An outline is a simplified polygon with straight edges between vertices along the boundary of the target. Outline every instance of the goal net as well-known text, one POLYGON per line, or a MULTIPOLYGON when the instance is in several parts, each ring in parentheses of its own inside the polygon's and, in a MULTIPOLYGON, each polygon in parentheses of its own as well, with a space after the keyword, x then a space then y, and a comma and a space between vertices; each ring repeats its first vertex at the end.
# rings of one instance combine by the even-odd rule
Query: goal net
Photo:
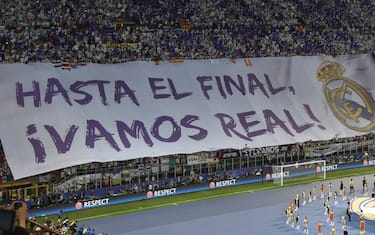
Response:
POLYGON ((314 160, 312 161, 302 162, 298 162, 290 164, 280 165, 272 165, 272 174, 268 177, 272 179, 273 182, 279 184, 283 186, 286 181, 291 182, 293 181, 302 183, 305 180, 316 178, 318 180, 322 179, 326 179, 326 160, 314 160))

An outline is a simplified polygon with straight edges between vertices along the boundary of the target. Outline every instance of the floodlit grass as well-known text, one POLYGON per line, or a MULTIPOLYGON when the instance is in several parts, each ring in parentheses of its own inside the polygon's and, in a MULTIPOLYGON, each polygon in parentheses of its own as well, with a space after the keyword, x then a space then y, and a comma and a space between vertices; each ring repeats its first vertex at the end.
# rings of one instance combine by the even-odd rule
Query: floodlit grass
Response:
MULTIPOLYGON (((262 183, 256 183, 234 186, 216 189, 177 195, 162 197, 158 198, 107 206, 106 206, 63 213, 71 219, 81 221, 110 216, 121 214, 131 213, 163 207, 171 206, 185 203, 189 203, 223 197, 264 190, 279 188, 279 185, 271 182, 266 182, 262 183)), ((370 167, 366 167, 342 170, 332 171, 326 172, 327 180, 330 180, 360 175, 373 174, 375 171, 375 166, 370 167)), ((312 176, 306 177, 284 180, 284 186, 290 186, 309 183, 323 180, 319 177, 312 176)), ((57 217, 50 214, 49 218, 53 220, 57 219, 57 217)), ((37 220, 41 222, 43 218, 37 218, 37 220)))

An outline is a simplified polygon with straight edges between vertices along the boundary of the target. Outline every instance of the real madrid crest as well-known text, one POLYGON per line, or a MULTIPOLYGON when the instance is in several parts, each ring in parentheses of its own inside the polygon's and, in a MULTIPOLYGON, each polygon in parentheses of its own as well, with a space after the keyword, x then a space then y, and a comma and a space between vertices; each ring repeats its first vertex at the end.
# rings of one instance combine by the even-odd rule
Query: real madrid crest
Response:
POLYGON ((318 79, 323 82, 323 92, 331 110, 337 119, 344 125, 349 128, 357 131, 366 132, 373 130, 375 127, 375 103, 373 98, 366 90, 366 89, 357 83, 343 76, 345 69, 342 65, 336 62, 328 61, 323 61, 319 67, 317 73, 318 79))

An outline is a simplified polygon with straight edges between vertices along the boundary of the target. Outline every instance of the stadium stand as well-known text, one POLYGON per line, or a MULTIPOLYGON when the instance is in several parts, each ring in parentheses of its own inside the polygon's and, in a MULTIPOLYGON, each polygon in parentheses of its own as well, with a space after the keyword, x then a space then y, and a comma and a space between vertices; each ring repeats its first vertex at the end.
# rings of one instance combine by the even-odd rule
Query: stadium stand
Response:
POLYGON ((51 1, 41 0, 31 2, 26 0, 16 1, 5 0, 2 5, 0 23, 0 61, 9 63, 20 62, 29 63, 62 61, 76 63, 86 62, 105 63, 114 63, 137 60, 166 60, 177 57, 193 59, 208 58, 256 57, 327 54, 332 55, 366 53, 374 53, 374 1, 278 1, 274 0, 264 1, 260 0, 231 2, 225 1, 212 1, 204 2, 195 0, 165 1, 111 1, 107 0, 91 1, 55 0, 51 1))
MULTIPOLYGON (((370 0, 357 1, 339 0, 331 1, 311 0, 280 1, 276 0, 206 1, 193 0, 139 1, 102 0, 90 1, 68 0, 52 0, 20 1, 3 0, 0 12, 0 63, 24 63, 45 62, 74 65, 85 63, 117 63, 140 60, 205 59, 308 55, 374 54, 375 10, 375 2, 370 0)), ((170 174, 163 178, 151 173, 148 177, 130 176, 134 169, 141 171, 139 165, 150 165, 155 159, 147 158, 123 162, 93 163, 60 170, 48 174, 47 181, 59 186, 57 190, 28 195, 24 198, 25 194, 16 196, 28 202, 31 207, 40 207, 72 202, 80 198, 93 198, 105 195, 126 195, 146 191, 149 186, 166 187, 173 185, 184 186, 195 183, 202 183, 214 178, 237 177, 248 177, 257 174, 259 163, 254 162, 255 167, 236 165, 229 169, 223 169, 221 164, 204 172, 191 168, 181 168, 181 172, 170 174), (99 172, 103 178, 80 185, 75 178, 99 172), (115 182, 108 172, 119 172, 121 178, 120 182, 115 182)), ((298 149, 297 153, 291 153, 291 160, 300 160, 309 149, 318 149, 337 143, 356 142, 355 148, 349 149, 341 155, 333 154, 327 159, 333 162, 346 161, 361 161, 364 153, 371 155, 373 150, 367 148, 369 141, 374 141, 373 135, 353 138, 290 145, 292 150, 298 149)), ((0 152, 0 185, 14 181, 6 161, 6 157, 1 147, 0 152)), ((11 197, 12 190, 1 195, 0 199, 6 203, 11 197)))

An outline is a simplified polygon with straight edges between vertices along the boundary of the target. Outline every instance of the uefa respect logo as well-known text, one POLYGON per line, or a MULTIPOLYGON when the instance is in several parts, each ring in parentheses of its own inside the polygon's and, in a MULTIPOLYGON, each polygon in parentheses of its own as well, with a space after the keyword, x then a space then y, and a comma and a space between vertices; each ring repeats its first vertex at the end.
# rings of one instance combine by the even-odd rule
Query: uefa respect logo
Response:
POLYGON ((231 180, 226 180, 215 182, 210 182, 209 187, 211 189, 217 188, 220 187, 224 187, 234 185, 236 184, 236 179, 229 179, 231 180))
POLYGON ((364 160, 363 163, 364 166, 370 166, 375 165, 375 160, 364 160))
POLYGON ((84 208, 89 208, 99 206, 108 205, 109 201, 109 198, 102 198, 104 199, 99 199, 87 201, 81 202, 80 201, 75 204, 75 208, 78 210, 84 208))
POLYGON ((164 196, 167 196, 176 194, 176 188, 172 188, 168 189, 165 189, 153 191, 148 191, 146 195, 148 199, 149 198, 164 196))

